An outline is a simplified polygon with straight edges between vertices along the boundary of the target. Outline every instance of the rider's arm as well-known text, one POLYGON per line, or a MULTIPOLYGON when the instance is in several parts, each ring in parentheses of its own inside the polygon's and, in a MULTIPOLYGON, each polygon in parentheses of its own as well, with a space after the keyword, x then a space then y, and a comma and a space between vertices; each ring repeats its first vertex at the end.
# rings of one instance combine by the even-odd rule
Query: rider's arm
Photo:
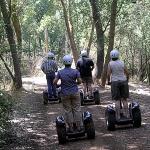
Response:
POLYGON ((124 68, 124 72, 127 78, 127 82, 129 79, 129 75, 127 67, 125 66, 124 68))
POLYGON ((91 60, 90 62, 91 70, 95 69, 94 68, 94 62, 91 60))
POLYGON ((108 63, 107 75, 108 84, 110 84, 110 82, 111 70, 110 65, 108 63))
POLYGON ((81 78, 77 78, 77 84, 81 84, 82 83, 82 79, 81 78))
POLYGON ((79 62, 78 60, 76 67, 77 70, 79 70, 79 62))
POLYGON ((41 66, 41 70, 45 73, 45 62, 43 62, 41 66))
POLYGON ((58 71, 57 75, 53 81, 53 84, 56 85, 57 85, 59 78, 60 80, 60 75, 58 71))
POLYGON ((77 69, 77 84, 81 84, 82 82, 82 80, 80 76, 80 73, 77 69))
POLYGON ((92 71, 94 68, 94 63, 91 68, 92 71))
POLYGON ((57 85, 57 83, 59 79, 56 77, 55 78, 53 81, 53 84, 57 85))
POLYGON ((58 66, 56 62, 55 63, 55 72, 59 71, 58 70, 58 66))

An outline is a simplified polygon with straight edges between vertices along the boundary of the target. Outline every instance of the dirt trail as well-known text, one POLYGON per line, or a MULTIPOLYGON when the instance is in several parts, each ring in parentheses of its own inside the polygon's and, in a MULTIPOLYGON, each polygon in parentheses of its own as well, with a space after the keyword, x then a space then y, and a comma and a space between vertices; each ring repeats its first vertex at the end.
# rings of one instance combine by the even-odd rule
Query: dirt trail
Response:
POLYGON ((93 140, 83 139, 69 142, 65 145, 59 145, 57 139, 55 124, 55 120, 56 116, 62 114, 62 104, 48 104, 47 106, 43 105, 42 91, 46 86, 45 78, 42 74, 38 77, 34 77, 24 78, 23 81, 25 90, 20 93, 13 94, 17 97, 16 104, 13 109, 12 121, 12 127, 13 137, 11 138, 11 142, 8 146, 3 149, 8 150, 149 150, 150 148, 150 94, 150 87, 136 84, 131 84, 130 90, 130 100, 135 99, 140 103, 142 115, 142 127, 138 128, 126 127, 117 129, 116 131, 110 132, 106 130, 104 114, 106 106, 112 102, 110 96, 110 90, 108 86, 106 89, 100 89, 101 97, 101 105, 92 105, 82 106, 82 111, 88 110, 93 114, 93 118, 95 126, 96 134, 96 138, 93 140))

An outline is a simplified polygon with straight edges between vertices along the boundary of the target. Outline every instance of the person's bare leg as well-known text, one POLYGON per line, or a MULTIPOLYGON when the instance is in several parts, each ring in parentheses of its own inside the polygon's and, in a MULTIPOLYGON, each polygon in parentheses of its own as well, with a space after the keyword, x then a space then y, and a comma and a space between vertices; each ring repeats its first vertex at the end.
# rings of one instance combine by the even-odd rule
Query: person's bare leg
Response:
POLYGON ((93 95, 92 84, 90 82, 88 85, 90 96, 91 98, 93 95))
POLYGON ((68 123, 69 131, 72 132, 73 132, 73 123, 68 123))
POLYGON ((116 115, 116 119, 120 119, 120 102, 121 101, 117 100, 115 102, 116 115))
POLYGON ((127 118, 129 117, 129 115, 128 104, 127 99, 123 98, 122 100, 124 113, 127 118))
POLYGON ((86 83, 83 83, 83 87, 84 95, 88 94, 86 92, 86 83))

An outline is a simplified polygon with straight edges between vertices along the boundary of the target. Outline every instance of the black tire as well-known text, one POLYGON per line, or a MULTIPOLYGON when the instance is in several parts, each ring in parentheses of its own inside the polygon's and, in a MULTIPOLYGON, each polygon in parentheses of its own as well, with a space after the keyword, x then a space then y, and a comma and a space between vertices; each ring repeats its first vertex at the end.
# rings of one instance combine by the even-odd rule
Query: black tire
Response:
POLYGON ((87 123, 85 125, 85 130, 87 134, 87 138, 90 139, 94 139, 95 137, 95 129, 94 124, 92 119, 87 123))
POLYGON ((141 119, 142 121, 141 117, 141 113, 140 109, 134 109, 136 110, 132 110, 132 115, 133 123, 133 127, 137 127, 137 128, 141 126, 141 119))
POLYGON ((94 96, 95 104, 98 105, 100 104, 100 96, 99 91, 95 91, 93 94, 94 96))
POLYGON ((107 112, 107 109, 105 114, 106 122, 107 130, 112 131, 116 130, 115 129, 115 124, 116 118, 115 117, 115 113, 111 113, 107 112))
POLYGON ((80 96, 81 106, 85 105, 83 103, 84 99, 84 95, 83 92, 80 92, 80 96))
POLYGON ((48 94, 45 90, 43 93, 43 97, 44 101, 43 100, 44 105, 47 105, 48 103, 48 94))
POLYGON ((56 126, 57 130, 57 132, 59 144, 65 144, 66 142, 66 130, 65 126, 56 126))

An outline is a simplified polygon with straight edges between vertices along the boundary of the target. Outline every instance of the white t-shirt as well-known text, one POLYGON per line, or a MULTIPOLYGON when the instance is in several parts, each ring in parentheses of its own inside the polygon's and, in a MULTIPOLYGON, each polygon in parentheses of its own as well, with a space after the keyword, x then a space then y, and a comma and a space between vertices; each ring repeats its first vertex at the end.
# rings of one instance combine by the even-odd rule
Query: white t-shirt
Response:
POLYGON ((121 60, 117 60, 115 61, 110 61, 108 65, 109 65, 112 73, 111 76, 111 81, 126 81, 127 79, 124 73, 124 69, 125 67, 124 62, 120 61, 121 60))

